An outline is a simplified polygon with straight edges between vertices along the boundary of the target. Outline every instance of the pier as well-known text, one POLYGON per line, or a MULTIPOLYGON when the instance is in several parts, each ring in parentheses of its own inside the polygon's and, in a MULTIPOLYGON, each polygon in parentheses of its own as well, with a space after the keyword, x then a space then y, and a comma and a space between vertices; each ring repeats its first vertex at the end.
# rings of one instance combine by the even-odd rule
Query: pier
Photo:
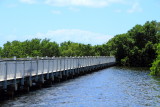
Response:
POLYGON ((33 58, 18 58, 14 57, 13 59, 1 59, 0 62, 0 92, 4 92, 5 91, 9 96, 13 96, 15 91, 22 89, 26 91, 29 91, 31 87, 36 85, 40 87, 44 84, 52 84, 57 81, 66 80, 70 78, 73 78, 77 76, 82 75, 101 69, 111 66, 112 66, 116 63, 115 58, 116 57, 110 56, 86 56, 84 57, 47 57, 39 58, 41 57, 33 58))

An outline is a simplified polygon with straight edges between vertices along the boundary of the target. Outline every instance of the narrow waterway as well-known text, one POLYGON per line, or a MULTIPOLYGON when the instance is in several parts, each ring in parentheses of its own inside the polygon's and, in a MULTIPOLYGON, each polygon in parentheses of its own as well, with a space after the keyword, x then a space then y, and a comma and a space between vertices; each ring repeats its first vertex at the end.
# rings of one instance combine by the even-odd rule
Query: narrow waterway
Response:
POLYGON ((11 107, 9 106, 15 107, 19 106, 26 107, 147 107, 145 106, 154 107, 160 107, 160 79, 158 78, 154 78, 148 75, 149 71, 141 69, 132 69, 115 67, 111 67, 106 69, 83 76, 60 83, 47 88, 43 88, 39 90, 33 91, 19 97, 17 97, 11 100, 6 101, 0 104, 3 107, 11 107))

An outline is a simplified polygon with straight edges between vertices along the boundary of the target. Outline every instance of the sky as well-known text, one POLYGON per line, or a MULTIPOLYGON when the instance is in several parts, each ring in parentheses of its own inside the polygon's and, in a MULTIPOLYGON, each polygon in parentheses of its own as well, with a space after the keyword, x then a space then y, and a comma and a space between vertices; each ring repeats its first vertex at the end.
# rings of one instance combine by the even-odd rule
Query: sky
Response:
POLYGON ((106 43, 110 39, 116 35, 119 34, 125 33, 137 24, 141 24, 143 25, 146 21, 150 21, 155 20, 159 22, 160 20, 160 16, 159 12, 160 8, 160 0, 0 0, 0 46, 2 47, 5 42, 16 40, 21 41, 30 40, 34 38, 38 38, 42 39, 47 38, 58 43, 66 41, 71 41, 80 43, 96 45, 106 43))

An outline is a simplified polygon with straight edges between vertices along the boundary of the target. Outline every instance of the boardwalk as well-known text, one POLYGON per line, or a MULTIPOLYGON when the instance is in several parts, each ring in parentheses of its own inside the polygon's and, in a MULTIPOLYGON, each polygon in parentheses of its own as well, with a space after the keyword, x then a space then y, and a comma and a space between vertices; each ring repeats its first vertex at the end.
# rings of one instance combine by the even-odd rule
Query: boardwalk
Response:
POLYGON ((99 56, 97 57, 93 56, 89 56, 87 57, 54 57, 50 58, 48 57, 42 58, 36 57, 38 58, 17 59, 4 59, 0 61, 0 89, 9 91, 12 90, 17 91, 20 86, 27 87, 27 89, 33 85, 33 83, 42 84, 46 81, 53 81, 56 79, 60 80, 61 79, 72 77, 76 75, 84 74, 88 72, 91 72, 95 70, 101 69, 108 66, 115 64, 115 58, 111 56, 99 56))

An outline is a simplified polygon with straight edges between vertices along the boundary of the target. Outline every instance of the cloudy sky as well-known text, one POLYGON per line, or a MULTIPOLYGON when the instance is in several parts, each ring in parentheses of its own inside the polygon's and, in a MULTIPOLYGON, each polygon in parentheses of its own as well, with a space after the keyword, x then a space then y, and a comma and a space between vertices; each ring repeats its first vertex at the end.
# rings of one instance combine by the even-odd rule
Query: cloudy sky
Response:
POLYGON ((151 21, 153 20, 160 21, 160 16, 159 12, 160 8, 160 0, 0 0, 0 46, 1 46, 8 41, 18 40, 21 41, 34 38, 42 38, 40 39, 48 38, 59 43, 70 40, 74 42, 78 42, 88 44, 88 43, 93 45, 97 44, 101 44, 107 42, 111 38, 117 34, 125 33, 130 29, 137 24, 143 24, 147 21, 151 21))

